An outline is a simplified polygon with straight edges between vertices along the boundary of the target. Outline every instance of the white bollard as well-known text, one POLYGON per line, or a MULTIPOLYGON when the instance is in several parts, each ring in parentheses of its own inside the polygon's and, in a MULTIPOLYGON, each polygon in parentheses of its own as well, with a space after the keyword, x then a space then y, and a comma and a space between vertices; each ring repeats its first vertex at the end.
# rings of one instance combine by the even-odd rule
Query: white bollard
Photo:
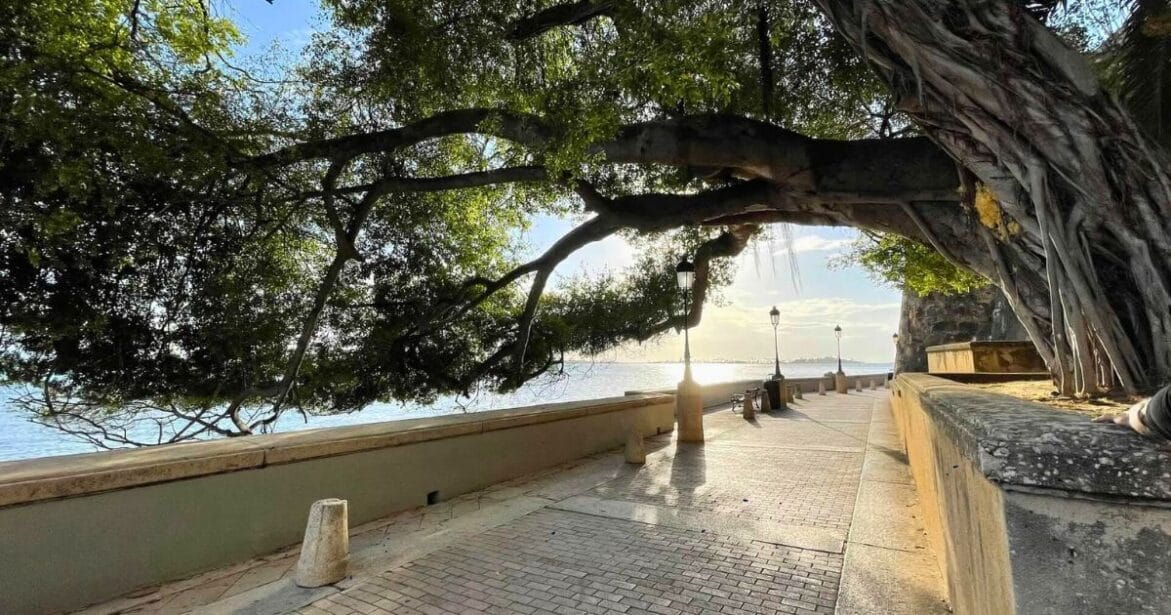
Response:
POLYGON ((646 459, 644 440, 643 436, 637 430, 631 430, 627 436, 624 454, 626 462, 632 464, 644 464, 646 459))
POLYGON ((863 390, 862 380, 860 378, 856 379, 856 392, 862 392, 863 390))
POLYGON ((826 395, 826 389, 824 381, 819 381, 819 387, 818 394, 823 396, 826 395))
POLYGON ((869 382, 869 388, 872 392, 876 390, 876 385, 874 379, 870 379, 869 382))
POLYGON ((309 588, 319 587, 335 583, 346 577, 348 570, 348 504, 346 500, 331 498, 314 502, 311 507, 294 580, 297 586, 309 588))

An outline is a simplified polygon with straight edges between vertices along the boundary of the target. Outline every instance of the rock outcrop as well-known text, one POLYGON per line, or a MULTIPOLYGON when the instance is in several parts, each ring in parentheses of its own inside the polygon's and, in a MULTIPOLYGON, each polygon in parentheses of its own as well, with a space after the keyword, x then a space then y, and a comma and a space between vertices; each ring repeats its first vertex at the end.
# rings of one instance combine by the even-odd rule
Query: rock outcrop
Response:
POLYGON ((994 285, 967 293, 951 295, 934 293, 921 296, 909 289, 904 290, 899 328, 899 338, 895 369, 900 372, 927 372, 926 347, 964 341, 989 341, 1028 340, 1027 335, 999 290, 994 285))

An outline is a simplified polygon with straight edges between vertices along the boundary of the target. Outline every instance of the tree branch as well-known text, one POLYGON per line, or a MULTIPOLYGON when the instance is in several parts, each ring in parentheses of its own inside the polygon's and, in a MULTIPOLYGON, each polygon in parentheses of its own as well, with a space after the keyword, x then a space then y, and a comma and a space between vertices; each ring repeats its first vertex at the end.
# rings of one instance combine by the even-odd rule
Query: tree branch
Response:
POLYGON ((691 292, 691 303, 689 307, 687 321, 682 315, 671 316, 637 335, 638 342, 645 341, 673 328, 678 329, 684 326, 692 328, 698 325, 702 318, 703 308, 710 285, 711 264, 714 259, 738 256, 749 243, 752 237, 760 230, 759 226, 752 224, 744 224, 731 227, 716 237, 701 244, 694 254, 695 275, 691 292))
POLYGON ((514 22, 506 35, 509 40, 516 42, 524 41, 538 36, 557 27, 582 24, 601 16, 613 17, 618 9, 627 3, 617 0, 581 0, 576 2, 555 5, 514 22))
POLYGON ((369 153, 392 151, 428 140, 451 135, 474 133, 490 135, 528 145, 539 145, 550 137, 550 130, 535 116, 494 109, 475 108, 443 112, 398 128, 300 143, 251 159, 251 164, 261 169, 314 159, 346 159, 369 153))

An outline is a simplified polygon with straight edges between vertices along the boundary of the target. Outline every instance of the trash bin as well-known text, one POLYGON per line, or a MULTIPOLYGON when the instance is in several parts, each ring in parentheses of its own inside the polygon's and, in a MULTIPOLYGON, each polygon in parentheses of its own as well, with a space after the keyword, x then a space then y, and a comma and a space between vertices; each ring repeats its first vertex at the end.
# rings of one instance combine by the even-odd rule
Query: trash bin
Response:
POLYGON ((769 396, 770 403, 771 407, 774 411, 788 409, 785 400, 781 393, 784 382, 784 377, 777 379, 771 379, 767 380, 763 383, 763 387, 769 396))

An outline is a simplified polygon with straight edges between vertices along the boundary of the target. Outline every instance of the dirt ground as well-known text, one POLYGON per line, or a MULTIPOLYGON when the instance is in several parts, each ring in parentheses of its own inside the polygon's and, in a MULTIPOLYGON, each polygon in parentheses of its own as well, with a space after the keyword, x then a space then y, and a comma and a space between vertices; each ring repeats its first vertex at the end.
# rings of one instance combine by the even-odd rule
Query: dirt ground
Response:
POLYGON ((1056 409, 1082 414, 1092 417, 1123 412, 1131 405, 1142 398, 1123 395, 1113 395, 1089 399, 1064 398, 1056 396, 1056 389, 1051 382, 1032 380, 968 385, 978 388, 1048 405, 1056 409))

